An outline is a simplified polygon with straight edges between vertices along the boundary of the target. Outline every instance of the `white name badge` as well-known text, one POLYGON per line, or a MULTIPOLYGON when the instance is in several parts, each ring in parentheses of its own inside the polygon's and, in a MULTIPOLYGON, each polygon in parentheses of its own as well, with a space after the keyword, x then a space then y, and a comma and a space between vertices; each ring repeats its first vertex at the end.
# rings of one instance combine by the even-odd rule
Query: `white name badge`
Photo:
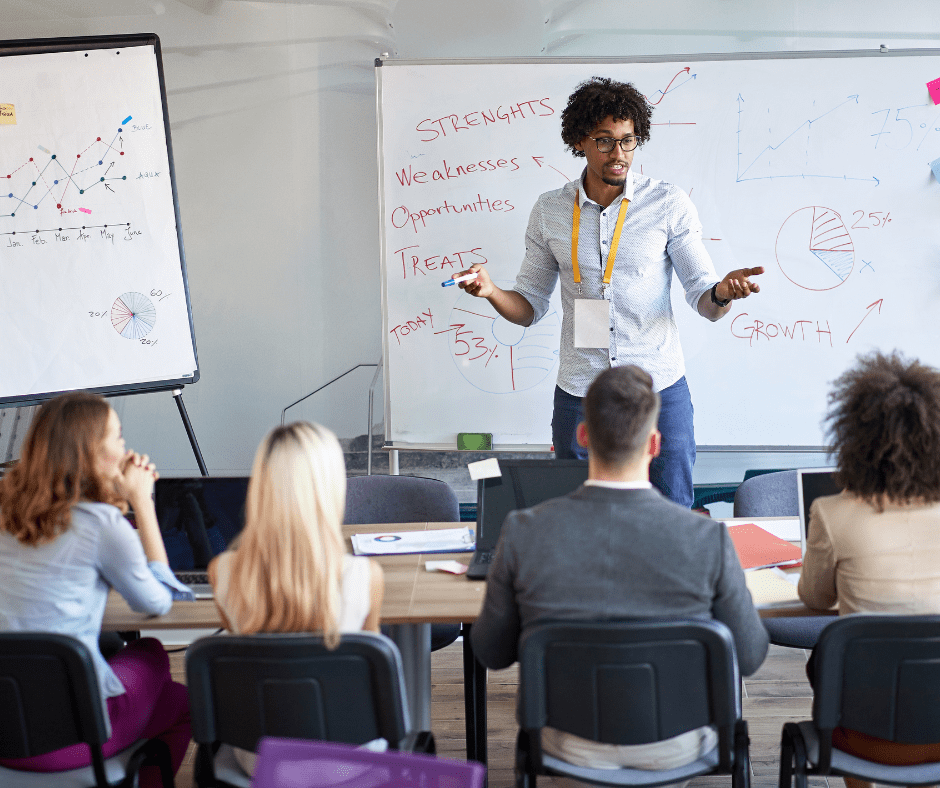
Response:
POLYGON ((574 299, 574 348, 600 348, 609 349, 610 343, 610 301, 603 299, 574 299))

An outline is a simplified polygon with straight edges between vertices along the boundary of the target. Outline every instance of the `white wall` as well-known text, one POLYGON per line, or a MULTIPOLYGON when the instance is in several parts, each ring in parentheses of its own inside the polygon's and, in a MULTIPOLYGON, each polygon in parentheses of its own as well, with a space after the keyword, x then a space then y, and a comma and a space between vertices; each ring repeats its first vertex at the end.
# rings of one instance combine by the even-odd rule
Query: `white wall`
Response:
MULTIPOLYGON (((403 58, 582 56, 612 57, 705 52, 940 46, 940 20, 934 0, 885 5, 873 0, 822 4, 808 0, 785 0, 772 5, 762 0, 662 0, 654 4, 616 0, 326 0, 321 3, 248 2, 244 0, 0 0, 3 38, 157 32, 162 42, 177 180, 202 381, 186 390, 185 401, 211 472, 246 472, 258 441, 287 405, 355 364, 378 361, 381 350, 374 76, 373 58, 385 52, 403 58)), ((129 445, 149 451, 166 474, 195 470, 195 463, 170 394, 150 394, 118 401, 129 445)), ((289 414, 318 419, 346 438, 366 432, 366 392, 374 370, 363 368, 289 414)), ((742 467, 788 467, 825 458, 739 455, 700 458, 696 481, 740 480, 742 467)))

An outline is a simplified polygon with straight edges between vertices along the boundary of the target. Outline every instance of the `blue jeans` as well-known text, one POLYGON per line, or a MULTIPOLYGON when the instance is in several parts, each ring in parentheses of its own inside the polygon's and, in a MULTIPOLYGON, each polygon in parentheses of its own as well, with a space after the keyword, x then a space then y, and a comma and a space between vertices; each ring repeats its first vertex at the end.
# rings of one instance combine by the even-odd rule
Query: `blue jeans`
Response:
MULTIPOLYGON (((660 392, 661 404, 658 426, 662 439, 660 455, 652 461, 650 469, 650 482, 668 498, 685 507, 691 507, 694 498, 692 476, 696 453, 693 423, 693 408, 687 383, 684 376, 675 383, 660 392)), ((587 451, 576 443, 576 426, 584 419, 581 398, 567 393, 556 385, 554 396, 554 409, 552 421, 552 433, 556 459, 587 459, 587 451)))

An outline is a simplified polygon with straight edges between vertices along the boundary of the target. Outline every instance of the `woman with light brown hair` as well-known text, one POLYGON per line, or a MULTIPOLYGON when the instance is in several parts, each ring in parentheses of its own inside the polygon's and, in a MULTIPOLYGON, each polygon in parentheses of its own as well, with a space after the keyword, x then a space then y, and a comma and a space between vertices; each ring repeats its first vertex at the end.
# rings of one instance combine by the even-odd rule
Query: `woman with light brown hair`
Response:
MULTIPOLYGON (((209 577, 222 620, 230 631, 245 634, 264 632, 321 632, 328 647, 336 647, 342 632, 366 630, 378 632, 384 582, 381 567, 373 559, 346 554, 341 529, 345 507, 346 475, 342 451, 333 432, 317 424, 298 422, 275 428, 265 437, 256 453, 247 495, 245 527, 232 548, 213 559, 209 566, 209 577)), ((247 773, 253 772, 255 754, 237 751, 235 756, 247 773)))
MULTIPOLYGON (((102 752, 106 759, 142 738, 162 738, 170 747, 174 770, 179 768, 191 737, 186 687, 171 680, 167 655, 159 641, 151 638, 136 640, 106 662, 97 643, 109 588, 117 590, 135 611, 156 615, 168 612, 175 595, 192 597, 170 572, 151 497, 157 471, 147 456, 126 450, 118 416, 101 396, 76 392, 54 398, 41 407, 30 426, 19 461, 0 482, 0 631, 45 631, 70 635, 85 643, 92 655, 112 733, 102 752), (137 530, 124 518, 129 504, 133 507, 137 530)), ((89 765, 91 751, 83 744, 38 756, 0 761, 6 768, 51 773, 89 765)), ((140 772, 140 786, 161 785, 157 768, 148 766, 140 772)))

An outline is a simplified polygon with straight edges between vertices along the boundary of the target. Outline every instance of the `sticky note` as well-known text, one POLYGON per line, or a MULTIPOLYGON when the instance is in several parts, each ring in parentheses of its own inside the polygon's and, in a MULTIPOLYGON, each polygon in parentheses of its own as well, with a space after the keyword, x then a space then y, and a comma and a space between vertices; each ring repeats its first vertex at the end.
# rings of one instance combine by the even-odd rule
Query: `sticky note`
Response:
POLYGON ((940 183, 940 157, 938 159, 932 162, 930 166, 933 172, 934 176, 938 183, 940 183))
POLYGON ((472 480, 476 480, 488 478, 497 478, 501 476, 501 471, 496 457, 480 461, 471 463, 467 466, 472 480))
POLYGON ((0 125, 16 125, 16 117, 14 105, 6 103, 0 103, 0 125))
POLYGON ((940 103, 940 78, 939 78, 927 83, 929 94, 935 105, 940 103))

